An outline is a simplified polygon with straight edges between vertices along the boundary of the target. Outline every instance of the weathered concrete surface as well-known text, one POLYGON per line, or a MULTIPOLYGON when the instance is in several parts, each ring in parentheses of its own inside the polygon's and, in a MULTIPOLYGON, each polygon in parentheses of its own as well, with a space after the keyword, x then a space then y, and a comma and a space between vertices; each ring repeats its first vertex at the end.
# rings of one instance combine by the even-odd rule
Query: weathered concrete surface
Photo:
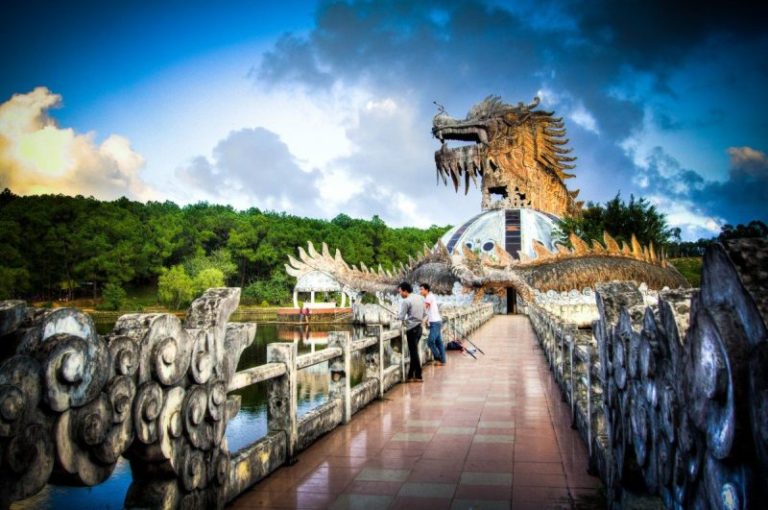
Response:
POLYGON ((0 301, 0 337, 9 333, 15 330, 20 326, 26 315, 26 304, 24 301, 16 300, 0 301))
POLYGON ((229 385, 228 390, 232 391, 261 382, 285 375, 287 371, 285 363, 273 362, 275 363, 268 363, 247 369, 239 372, 234 376, 229 385))
POLYGON ((334 399, 321 405, 304 415, 298 422, 298 436, 297 451, 301 451, 309 446, 319 437, 337 427, 343 421, 343 406, 341 400, 337 399, 334 399))
POLYGON ((226 499, 231 500, 247 488, 263 478, 282 464, 287 454, 287 447, 286 434, 277 432, 269 434, 258 442, 238 452, 231 459, 232 468, 225 486, 226 499))
POLYGON ((351 404, 352 414, 356 413, 378 397, 379 393, 379 383, 377 379, 368 379, 352 389, 351 396, 351 404))
POLYGON ((350 346, 352 352, 358 351, 377 344, 379 339, 375 337, 368 337, 352 342, 351 347, 350 346))
POLYGON ((343 353, 340 348, 329 347, 313 353, 308 353, 298 356, 297 361, 297 369, 303 369, 332 359, 341 356, 343 353))
POLYGON ((385 369, 383 378, 385 391, 387 391, 392 387, 398 383, 402 381, 402 375, 400 367, 396 364, 385 369))
MULTIPOLYGON (((268 391, 268 425, 270 433, 282 432, 286 437, 287 457, 280 458, 280 463, 286 459, 292 459, 294 455, 294 447, 298 439, 297 424, 297 370, 288 369, 285 375, 270 380, 268 391)), ((295 343, 272 343, 267 346, 267 361, 271 363, 282 362, 288 367, 295 366, 297 355, 297 347, 295 343)))
POLYGON ((343 417, 342 419, 343 423, 348 423, 351 419, 352 412, 350 399, 351 381, 351 335, 347 332, 331 332, 329 335, 328 344, 329 348, 340 348, 344 354, 340 357, 336 357, 329 365, 330 372, 329 395, 329 399, 336 399, 341 401, 343 417))

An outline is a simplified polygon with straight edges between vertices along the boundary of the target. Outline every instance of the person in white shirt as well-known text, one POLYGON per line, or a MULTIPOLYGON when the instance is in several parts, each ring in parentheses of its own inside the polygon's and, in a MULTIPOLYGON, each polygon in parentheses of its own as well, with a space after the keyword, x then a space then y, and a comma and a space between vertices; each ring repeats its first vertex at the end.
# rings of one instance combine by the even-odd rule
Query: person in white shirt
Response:
POLYGON ((427 343, 434 357, 436 366, 443 366, 446 362, 445 346, 441 336, 442 319, 440 315, 435 295, 430 292, 430 285, 423 282, 420 286, 420 293, 424 298, 424 305, 426 309, 427 319, 429 327, 429 334, 427 343))

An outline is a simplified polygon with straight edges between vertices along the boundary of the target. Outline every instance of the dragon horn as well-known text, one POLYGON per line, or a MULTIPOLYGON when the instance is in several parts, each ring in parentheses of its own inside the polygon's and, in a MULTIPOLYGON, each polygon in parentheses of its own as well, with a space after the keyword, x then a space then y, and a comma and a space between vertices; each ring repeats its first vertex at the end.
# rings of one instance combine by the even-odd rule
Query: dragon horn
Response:
POLYGON ((442 241, 442 239, 439 239, 437 244, 437 248, 440 255, 447 256, 449 255, 448 251, 446 247, 442 241))
POLYGON ((285 267, 286 273, 294 277, 298 278, 302 275, 302 271, 299 270, 292 267, 288 264, 285 264, 285 267))
POLYGON ((534 239, 533 242, 533 248, 536 255, 536 260, 542 260, 553 257, 553 255, 542 242, 534 239))
POLYGON ((316 250, 313 243, 310 241, 308 241, 308 252, 312 259, 316 259, 320 258, 320 255, 316 250))
POLYGON ((290 265, 296 269, 301 269, 301 268, 306 265, 296 260, 293 256, 289 254, 288 256, 289 262, 290 265))
POLYGON ((585 241, 578 237, 575 233, 570 233, 569 239, 574 249, 574 254, 580 255, 589 253, 589 248, 585 241))
POLYGON ((605 230, 603 234, 603 239, 606 247, 609 253, 613 254, 617 254, 621 253, 621 249, 615 239, 605 230))
POLYGON ((471 250, 465 245, 463 245, 463 254, 465 259, 471 261, 478 261, 479 257, 471 250))

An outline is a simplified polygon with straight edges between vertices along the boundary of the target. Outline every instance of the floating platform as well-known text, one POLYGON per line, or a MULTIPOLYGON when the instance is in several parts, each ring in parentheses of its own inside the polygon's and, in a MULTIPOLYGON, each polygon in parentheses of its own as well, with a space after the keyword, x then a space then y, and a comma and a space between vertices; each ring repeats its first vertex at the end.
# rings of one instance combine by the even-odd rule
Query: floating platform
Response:
MULTIPOLYGON (((327 315, 351 313, 353 309, 350 307, 335 307, 331 308, 310 308, 310 316, 317 315, 327 315)), ((301 315, 301 308, 287 307, 285 308, 279 308, 277 312, 279 316, 301 315)))

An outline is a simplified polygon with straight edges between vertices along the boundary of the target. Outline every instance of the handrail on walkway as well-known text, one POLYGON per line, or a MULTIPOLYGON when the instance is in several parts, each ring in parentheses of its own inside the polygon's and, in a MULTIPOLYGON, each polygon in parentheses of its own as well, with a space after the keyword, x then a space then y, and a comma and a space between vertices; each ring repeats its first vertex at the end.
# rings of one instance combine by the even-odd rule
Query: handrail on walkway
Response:
MULTIPOLYGON (((231 500, 282 465, 294 462, 298 453, 305 449, 322 435, 351 420, 353 415, 375 399, 383 397, 386 391, 406 378, 409 360, 404 345, 405 332, 402 325, 388 330, 377 324, 366 331, 372 335, 353 341, 349 332, 329 332, 328 348, 316 352, 298 355, 296 343, 272 343, 267 345, 267 364, 236 372, 228 388, 229 393, 268 380, 268 420, 267 435, 232 455, 225 500, 231 500), (329 362, 330 382, 328 401, 301 417, 297 414, 297 371, 327 361, 329 362), (353 352, 361 352, 365 361, 365 373, 362 383, 351 387, 351 357, 353 352)), ((443 310, 442 316, 444 328, 462 336, 469 334, 493 317, 493 307, 490 303, 443 310)), ((432 357, 422 337, 420 344, 420 358, 427 361, 432 357)))

